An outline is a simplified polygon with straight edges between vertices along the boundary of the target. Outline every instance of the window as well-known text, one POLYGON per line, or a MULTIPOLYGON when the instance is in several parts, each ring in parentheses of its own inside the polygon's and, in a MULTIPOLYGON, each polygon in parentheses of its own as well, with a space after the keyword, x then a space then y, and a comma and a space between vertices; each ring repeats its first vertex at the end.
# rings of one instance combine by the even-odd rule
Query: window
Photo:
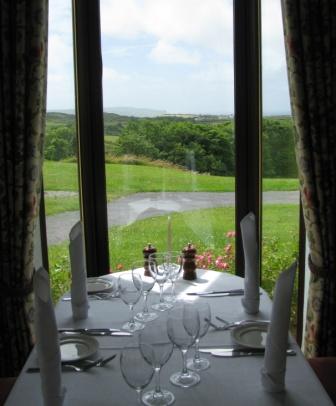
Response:
MULTIPOLYGON (((127 2, 107 0, 84 2, 73 0, 77 127, 79 135, 78 154, 78 170, 81 186, 77 189, 76 164, 72 162, 70 192, 79 191, 82 218, 84 223, 88 274, 93 276, 128 267, 132 259, 139 258, 145 243, 155 243, 160 251, 166 248, 167 216, 172 215, 174 240, 173 249, 180 249, 190 240, 197 245, 200 254, 212 249, 214 268, 216 259, 230 241, 225 233, 236 228, 236 255, 229 265, 239 275, 243 275, 243 257, 240 239, 239 220, 250 211, 256 212, 259 224, 260 248, 264 243, 264 271, 269 268, 268 255, 273 239, 279 250, 286 234, 274 235, 274 215, 290 226, 294 236, 298 227, 298 199, 292 207, 269 206, 266 197, 262 206, 262 174, 265 195, 274 188, 295 188, 295 181, 279 181, 279 177, 295 177, 292 146, 282 140, 289 139, 290 120, 278 116, 284 111, 283 104, 276 104, 284 97, 288 103, 284 50, 272 54, 282 40, 280 1, 213 0, 209 2, 189 1, 127 2), (197 201, 200 193, 228 193, 229 207, 225 207, 224 199, 219 203, 208 195, 197 201), (263 49, 263 107, 261 103, 261 45, 263 49), (270 159, 282 144, 283 154, 280 159, 270 159), (261 35, 261 4, 264 12, 263 39, 261 35), (145 114, 155 116, 150 118, 139 117, 145 114), (184 193, 188 203, 181 202, 184 193), (179 200, 172 193, 181 193, 179 200), (265 117, 262 121, 262 106, 265 117)), ((64 12, 63 6, 70 13, 70 4, 65 2, 58 6, 64 12)), ((72 211, 79 202, 74 194, 71 205, 72 211)), ((285 265, 285 260, 275 264, 277 271, 285 265)), ((73 92, 65 88, 66 100, 73 92)), ((286 246, 282 244, 282 250, 293 256, 286 246)), ((262 282, 270 290, 266 276, 262 282)), ((51 36, 50 47, 56 45, 51 36)), ((45 169, 45 179, 49 182, 48 174, 45 169)), ((298 245, 293 239, 293 250, 298 245)))

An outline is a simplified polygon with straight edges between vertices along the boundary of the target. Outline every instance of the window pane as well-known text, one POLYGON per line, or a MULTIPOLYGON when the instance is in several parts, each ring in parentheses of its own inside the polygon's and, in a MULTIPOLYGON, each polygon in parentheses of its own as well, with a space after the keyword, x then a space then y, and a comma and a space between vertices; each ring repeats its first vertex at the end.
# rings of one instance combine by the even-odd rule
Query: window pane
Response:
POLYGON ((232 0, 192 1, 117 1, 101 0, 101 18, 104 84, 104 111, 107 187, 110 234, 110 257, 112 271, 129 268, 132 259, 142 258, 142 250, 149 241, 161 252, 167 249, 167 217, 172 217, 173 250, 181 250, 189 241, 196 245, 199 254, 203 254, 201 267, 234 270, 234 236, 226 234, 234 229, 234 188, 233 91, 232 0))
POLYGON ((44 150, 44 162, 43 169, 45 196, 48 248, 53 294, 55 300, 61 293, 69 288, 69 264, 68 241, 70 228, 80 219, 79 208, 77 159, 74 87, 73 46, 72 37, 72 23, 71 0, 50 0, 49 5, 48 73, 46 134, 44 150))
MULTIPOLYGON (((287 267, 296 259, 298 252, 299 224, 299 198, 297 172, 294 151, 294 141, 289 99, 281 10, 280 0, 262 0, 262 39, 263 69, 263 203, 263 246, 262 283, 264 288, 271 294, 276 280, 280 272, 287 267)), ((294 333, 296 308, 297 288, 295 287, 293 298, 292 315, 292 329, 294 333)))

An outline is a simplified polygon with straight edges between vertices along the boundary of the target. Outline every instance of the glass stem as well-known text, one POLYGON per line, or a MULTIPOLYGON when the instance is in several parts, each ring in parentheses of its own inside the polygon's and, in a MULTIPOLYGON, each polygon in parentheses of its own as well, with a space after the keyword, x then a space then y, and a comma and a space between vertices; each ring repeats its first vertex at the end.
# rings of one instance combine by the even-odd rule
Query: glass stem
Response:
POLYGON ((136 389, 137 395, 137 400, 139 405, 140 405, 144 404, 142 402, 142 390, 139 388, 136 389))
POLYGON ((130 325, 134 325, 135 323, 134 317, 134 313, 133 310, 134 306, 135 305, 131 304, 129 306, 131 314, 129 323, 130 325))
POLYGON ((171 294, 172 298, 175 298, 175 282, 173 281, 171 281, 172 286, 171 289, 171 294))
POLYGON ((198 363, 200 359, 199 344, 199 340, 200 342, 199 338, 196 338, 195 343, 195 349, 194 362, 198 363))
POLYGON ((155 390, 154 397, 161 397, 160 377, 160 367, 155 367, 155 390))
POLYGON ((148 292, 146 291, 143 292, 144 300, 143 313, 146 314, 148 314, 148 302, 147 304, 148 292))
POLYGON ((186 355, 187 353, 187 349, 181 349, 182 356, 183 362, 182 376, 183 375, 187 375, 188 374, 187 363, 187 359, 186 355))
POLYGON ((163 297, 163 285, 160 285, 160 303, 163 303, 164 302, 163 297))

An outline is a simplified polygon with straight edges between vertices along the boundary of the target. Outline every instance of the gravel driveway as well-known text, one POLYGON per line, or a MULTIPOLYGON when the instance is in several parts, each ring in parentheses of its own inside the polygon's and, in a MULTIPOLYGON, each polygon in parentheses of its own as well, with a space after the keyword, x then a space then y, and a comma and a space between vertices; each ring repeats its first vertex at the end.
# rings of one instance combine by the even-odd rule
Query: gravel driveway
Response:
MULTIPOLYGON (((161 216, 173 212, 180 212, 201 209, 230 206, 234 206, 234 192, 221 193, 195 192, 165 192, 159 193, 151 192, 149 193, 139 193, 120 198, 108 204, 108 221, 109 227, 116 225, 126 225, 138 220, 150 217, 161 216)), ((78 211, 60 213, 53 216, 48 216, 46 220, 49 245, 58 244, 68 239, 69 232, 73 224, 80 219, 78 211)), ((280 204, 293 203, 295 204, 299 202, 299 191, 291 192, 263 192, 263 203, 269 203, 280 204)))

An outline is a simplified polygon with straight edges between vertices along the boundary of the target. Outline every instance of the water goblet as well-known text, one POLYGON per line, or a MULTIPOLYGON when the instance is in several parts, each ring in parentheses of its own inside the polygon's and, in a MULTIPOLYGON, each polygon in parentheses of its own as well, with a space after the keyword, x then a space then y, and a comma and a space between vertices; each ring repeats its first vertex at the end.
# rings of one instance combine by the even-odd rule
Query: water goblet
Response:
POLYGON ((173 351, 173 345, 168 336, 166 322, 159 319, 147 325, 139 334, 139 346, 144 359, 155 369, 155 388, 143 394, 142 399, 143 403, 148 406, 164 406, 171 405, 175 399, 174 395, 170 391, 161 388, 160 379, 160 372, 162 367, 169 359, 173 351))
POLYGON ((168 279, 168 275, 169 275, 167 267, 167 258, 165 253, 156 254, 156 253, 149 255, 148 269, 150 273, 155 279, 158 284, 160 288, 160 296, 159 303, 152 305, 152 309, 159 311, 165 311, 171 308, 173 305, 164 301, 163 293, 163 289, 164 285, 168 279))
POLYGON ((199 333, 195 341, 195 352, 194 357, 187 360, 187 365, 188 369, 195 371, 200 371, 205 370, 210 367, 210 361, 206 358, 201 358, 199 350, 199 342, 201 338, 205 336, 209 328, 209 324, 211 320, 211 312, 210 307, 208 302, 200 301, 194 304, 198 310, 200 322, 200 326, 199 333))
MULTIPOLYGON (((144 328, 144 324, 136 321, 135 322, 133 309, 135 304, 138 302, 142 294, 142 289, 139 290, 133 283, 133 277, 132 272, 127 272, 121 274, 118 279, 118 286, 120 298, 124 301, 125 304, 129 306, 131 314, 130 320, 122 326, 123 329, 132 332, 139 330, 144 328)), ((137 279, 139 284, 141 283, 141 275, 139 274, 137 279)))
POLYGON ((183 367, 181 372, 174 373, 170 378, 172 384, 186 388, 196 385, 200 380, 200 376, 195 372, 188 370, 186 360, 186 355, 188 350, 194 343, 199 333, 200 325, 198 310, 193 303, 185 302, 177 302, 175 306, 169 312, 167 322, 167 329, 170 340, 181 350, 183 362, 183 367))
POLYGON ((176 300, 175 287, 175 283, 179 276, 181 272, 183 263, 183 258, 181 252, 176 251, 172 251, 172 252, 163 253, 166 255, 166 260, 163 265, 164 266, 166 267, 168 274, 168 279, 171 283, 171 295, 167 296, 166 300, 174 303, 176 300))
POLYGON ((141 397, 142 391, 150 382, 154 374, 154 370, 152 366, 147 363, 143 357, 138 345, 138 343, 131 343, 123 349, 120 355, 120 366, 123 378, 129 386, 133 388, 137 391, 138 397, 138 404, 142 404, 141 397))
MULTIPOLYGON (((151 321, 157 318, 159 316, 153 312, 149 312, 148 307, 147 301, 149 292, 151 291, 156 281, 156 275, 154 274, 150 276, 145 275, 144 261, 139 261, 132 264, 132 270, 133 282, 135 286, 138 290, 142 290, 144 301, 144 303, 142 311, 136 314, 135 319, 141 322, 146 322, 151 321)), ((151 262, 149 259, 148 266, 154 266, 149 264, 151 262)))

